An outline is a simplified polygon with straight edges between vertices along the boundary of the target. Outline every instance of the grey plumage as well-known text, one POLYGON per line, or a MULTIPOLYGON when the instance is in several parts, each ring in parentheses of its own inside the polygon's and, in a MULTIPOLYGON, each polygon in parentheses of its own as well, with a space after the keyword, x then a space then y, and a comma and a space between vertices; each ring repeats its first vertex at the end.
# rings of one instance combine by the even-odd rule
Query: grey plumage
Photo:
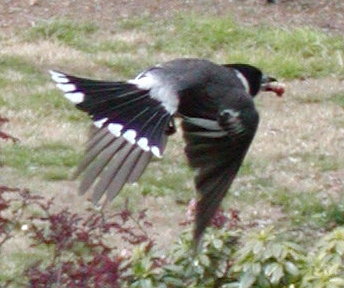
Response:
POLYGON ((284 88, 277 85, 268 85, 272 82, 277 83, 274 78, 264 76, 258 68, 245 64, 233 64, 219 65, 203 59, 176 59, 147 69, 132 80, 112 82, 90 80, 52 71, 52 78, 65 93, 66 98, 75 103, 76 107, 88 113, 98 128, 93 132, 86 148, 86 155, 76 172, 76 176, 84 174, 80 187, 81 195, 93 187, 93 201, 97 202, 105 194, 108 201, 113 200, 125 184, 137 181, 154 155, 160 157, 165 149, 168 137, 175 131, 174 117, 182 117, 183 136, 186 144, 185 151, 190 166, 196 169, 195 186, 199 196, 196 211, 196 224, 194 232, 194 239, 197 244, 237 174, 254 136, 259 122, 259 117, 254 105, 253 98, 260 90, 272 91, 282 96, 284 88))

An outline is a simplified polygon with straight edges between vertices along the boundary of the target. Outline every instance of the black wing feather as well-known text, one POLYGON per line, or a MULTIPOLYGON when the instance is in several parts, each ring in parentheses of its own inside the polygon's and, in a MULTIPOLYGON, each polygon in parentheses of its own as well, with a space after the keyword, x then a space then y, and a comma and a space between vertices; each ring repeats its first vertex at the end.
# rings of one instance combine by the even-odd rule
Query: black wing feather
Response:
POLYGON ((94 121, 99 121, 99 128, 95 128, 87 144, 84 158, 75 173, 75 177, 84 174, 79 190, 82 195, 93 186, 94 190, 92 198, 95 203, 101 198, 103 194, 107 192, 107 200, 114 198, 126 183, 137 181, 152 158, 152 153, 160 156, 165 148, 167 137, 165 133, 171 120, 172 115, 168 113, 159 101, 152 98, 149 90, 140 89, 134 84, 126 82, 113 82, 93 80, 77 77, 59 72, 51 71, 52 79, 57 82, 59 88, 66 93, 66 97, 75 103, 77 108, 89 114, 94 121), (120 129, 115 131, 110 129, 111 124, 119 125, 120 129), (128 137, 120 137, 129 130, 128 137))
MULTIPOLYGON (((258 124, 259 118, 252 101, 248 100, 247 107, 241 107, 240 113, 235 120, 229 118, 227 122, 208 119, 208 121, 200 121, 198 126, 197 119, 193 118, 184 117, 182 123, 183 133, 186 144, 185 152, 187 156, 190 166, 197 169, 197 174, 195 178, 195 183, 196 189, 200 196, 196 209, 196 224, 194 232, 194 240, 198 243, 205 229, 209 224, 216 211, 238 172, 244 158, 247 152, 255 133, 258 124), (235 132, 236 125, 240 125, 240 132, 235 132)), ((219 112, 219 116, 225 108, 224 107, 219 112)))

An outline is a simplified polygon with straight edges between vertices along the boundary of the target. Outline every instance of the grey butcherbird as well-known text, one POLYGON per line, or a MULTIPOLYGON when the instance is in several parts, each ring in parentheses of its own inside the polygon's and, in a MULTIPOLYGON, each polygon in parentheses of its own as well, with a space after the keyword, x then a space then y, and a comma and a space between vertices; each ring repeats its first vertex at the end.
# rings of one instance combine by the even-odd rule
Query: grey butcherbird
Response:
POLYGON ((194 239, 197 244, 237 174, 257 129, 259 118, 252 98, 260 91, 272 91, 281 96, 284 92, 284 86, 273 78, 264 76, 259 68, 245 64, 233 64, 219 65, 203 59, 176 59, 147 69, 135 78, 127 81, 98 81, 81 78, 55 71, 50 71, 52 78, 63 92, 66 98, 75 103, 76 107, 90 115, 96 128, 94 133, 87 144, 85 157, 76 171, 76 175, 84 174, 80 187, 81 195, 93 187, 92 199, 96 203, 105 193, 107 202, 112 200, 122 188, 124 184, 137 181, 154 155, 159 157, 163 154, 168 137, 175 131, 174 119, 180 116, 184 139, 186 143, 185 152, 190 166, 196 169, 195 184, 199 197, 196 209, 196 223, 194 233, 194 239))

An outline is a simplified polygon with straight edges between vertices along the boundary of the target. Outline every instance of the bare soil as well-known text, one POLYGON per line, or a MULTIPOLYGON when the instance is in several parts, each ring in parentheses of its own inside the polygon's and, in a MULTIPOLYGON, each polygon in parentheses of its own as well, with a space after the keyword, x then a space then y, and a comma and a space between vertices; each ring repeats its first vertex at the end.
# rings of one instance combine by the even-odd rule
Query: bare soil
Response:
MULTIPOLYGON (((202 14, 222 15, 227 14, 234 18, 243 25, 254 25, 263 24, 284 27, 307 25, 318 28, 329 33, 340 34, 344 33, 344 0, 281 0, 275 5, 268 5, 265 0, 108 0, 62 0, 58 1, 40 0, 0 0, 0 36, 9 31, 15 33, 16 29, 23 29, 31 27, 42 21, 61 17, 91 22, 105 29, 115 29, 115 24, 118 19, 128 18, 145 15, 154 19, 172 17, 182 11, 193 11, 202 14)), ((302 148, 293 139, 301 139, 302 134, 298 125, 297 121, 290 121, 290 115, 302 115, 303 129, 309 132, 311 140, 307 142, 308 148, 313 150, 319 146, 319 151, 325 152, 327 146, 333 143, 344 143, 342 129, 328 133, 328 121, 319 128, 314 126, 318 116, 314 114, 311 107, 307 110, 287 100, 276 102, 274 109, 262 113, 265 119, 280 119, 275 122, 271 121, 261 128, 250 154, 260 153, 268 156, 275 151, 283 151, 282 155, 288 159, 289 154, 299 152, 292 150, 302 148), (281 142, 262 139, 267 135, 270 140, 273 135, 276 139, 286 131, 295 131, 295 134, 283 138, 285 142, 281 142), (280 113, 282 105, 285 109, 285 113, 280 113), (275 117, 279 113, 286 116, 280 117, 275 117), (270 149, 273 145, 277 149, 270 149)), ((38 179, 19 178, 10 168, 2 168, 0 179, 6 179, 5 183, 11 186, 27 187, 33 191, 45 191, 48 195, 56 197, 63 207, 73 208, 83 210, 87 204, 79 199, 77 192, 78 181, 43 182, 38 179)), ((151 197, 145 197, 139 205, 141 209, 149 207, 150 218, 154 218, 160 225, 154 233, 160 237, 168 240, 173 239, 180 228, 178 224, 184 217, 181 207, 174 207, 175 203, 151 197), (165 211, 163 216, 160 211, 165 211)), ((343 79, 310 79, 306 81, 296 80, 289 84, 289 93, 292 98, 302 94, 306 100, 316 93, 324 95, 328 92, 328 87, 336 91, 342 91, 343 79)), ((301 185, 307 188, 311 185, 317 185, 314 179, 320 175, 310 175, 304 179, 300 179, 297 174, 286 174, 273 172, 277 174, 276 179, 287 186, 301 185)), ((323 174, 328 193, 336 195, 343 191, 343 180, 344 170, 323 174)), ((246 209, 247 214, 252 214, 256 218, 266 220, 285 217, 280 210, 274 207, 268 207, 258 206, 246 209)), ((25 140, 21 135, 26 127, 9 115, 11 129, 5 130, 20 138, 25 140)), ((51 53, 45 56, 50 63, 61 62, 65 54, 79 53, 75 51, 67 51, 65 47, 60 49, 60 53, 51 53)), ((61 135, 73 135, 64 124, 50 123, 46 129, 54 127, 55 137, 63 138, 61 135)), ((29 53, 36 54, 40 53, 38 46, 28 47, 22 45, 19 53, 29 53)), ((50 134, 44 131, 39 134, 36 130, 35 136, 25 141, 38 141, 50 134)), ((49 42, 42 42, 41 47, 42 51, 50 51, 49 42)), ((321 117, 326 117, 328 112, 324 106, 321 111, 321 117)), ((265 173, 269 174, 275 167, 271 165, 265 173)), ((340 115, 343 110, 338 110, 334 115, 340 115)), ((73 139, 80 144, 84 139, 73 139)), ((22 118, 27 120, 29 116, 22 114, 22 118)), ((84 64, 89 68, 89 64, 85 58, 84 64)), ((342 145, 336 152, 344 151, 342 145)), ((79 59, 83 56, 75 55, 79 59)), ((193 185, 191 178, 189 185, 193 185)), ((1 51, 9 48, 3 47, 1 51)))
POLYGON ((11 30, 15 28, 23 28, 33 26, 38 22, 57 17, 62 17, 94 22, 101 27, 112 27, 118 18, 133 17, 140 15, 146 15, 152 17, 152 21, 160 17, 169 17, 184 11, 191 11, 209 14, 229 14, 244 24, 252 24, 265 23, 272 25, 288 26, 293 25, 308 25, 335 33, 344 33, 344 1, 340 0, 280 0, 278 4, 267 4, 265 0, 190 0, 186 1, 174 0, 96 0, 85 0, 81 1, 71 0, 50 1, 46 0, 0 0, 0 30, 11 30))

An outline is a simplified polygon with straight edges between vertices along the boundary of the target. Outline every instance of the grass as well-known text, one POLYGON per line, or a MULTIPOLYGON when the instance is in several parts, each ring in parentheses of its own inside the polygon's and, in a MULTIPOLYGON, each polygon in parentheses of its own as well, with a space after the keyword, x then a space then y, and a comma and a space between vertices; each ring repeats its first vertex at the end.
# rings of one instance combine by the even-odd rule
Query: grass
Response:
POLYGON ((319 171, 322 172, 332 171, 336 171, 344 168, 344 166, 338 158, 334 156, 322 154, 309 153, 307 152, 308 153, 304 153, 297 155, 297 154, 292 157, 297 157, 302 161, 311 165, 319 171))
MULTIPOLYGON (((65 188, 65 181, 81 157, 88 117, 75 109, 52 84, 47 75, 47 70, 56 67, 81 75, 104 79, 132 77, 147 66, 177 57, 206 57, 219 63, 234 62, 247 62, 261 67, 271 75, 289 80, 286 98, 281 100, 265 95, 256 101, 262 117, 257 137, 225 202, 225 206, 239 208, 242 215, 252 221, 267 218, 279 226, 279 218, 272 213, 259 214, 263 209, 280 210, 286 226, 291 229, 309 225, 314 232, 331 224, 344 225, 344 215, 342 201, 324 201, 322 196, 335 199, 340 193, 332 182, 333 172, 343 176, 344 154, 339 150, 344 140, 339 132, 344 126, 344 118, 342 114, 344 96, 342 84, 328 85, 328 77, 342 79, 344 70, 337 62, 338 53, 344 57, 343 37, 328 35, 315 29, 305 27, 291 28, 281 28, 263 25, 247 26, 235 22, 228 16, 214 17, 183 14, 154 24, 146 17, 138 17, 119 20, 114 27, 102 30, 90 23, 80 23, 65 19, 56 19, 41 23, 25 32, 20 31, 12 38, 3 36, 0 41, 0 76, 0 115, 9 117, 11 121, 6 128, 9 133, 20 138, 21 143, 0 142, 1 156, 1 165, 11 168, 11 176, 4 180, 4 185, 16 186, 18 178, 35 179, 39 193, 61 197, 61 206, 65 205, 65 199, 58 194, 65 188), (319 78, 307 86, 297 78, 319 78), (55 191, 44 186, 53 182, 55 191), (258 211, 258 217, 251 211, 258 211)), ((171 139, 164 159, 152 163, 137 186, 127 186, 113 205, 120 205, 129 194, 133 205, 141 205, 145 198, 154 213, 159 214, 162 206, 167 203, 169 212, 158 224, 164 230, 163 226, 174 218, 172 206, 177 202, 185 203, 194 196, 193 173, 187 166, 182 154, 183 144, 179 134, 171 139), (155 206, 148 200, 150 196, 157 197, 155 206)), ((181 208, 175 207, 175 214, 180 213, 181 208)))
POLYGON ((156 53, 179 55, 187 55, 192 57, 217 58, 224 62, 248 62, 257 65, 278 76, 290 79, 304 77, 322 77, 332 74, 343 75, 343 70, 338 61, 338 55, 344 56, 343 37, 328 35, 315 29, 304 27, 287 29, 268 26, 247 27, 234 22, 231 17, 199 17, 199 15, 190 15, 182 14, 166 21, 160 20, 159 25, 153 25, 146 16, 118 21, 116 33, 105 31, 99 32, 97 27, 89 23, 79 23, 68 20, 58 19, 41 23, 25 33, 25 39, 36 42, 42 40, 56 41, 86 53, 111 52, 113 56, 108 59, 99 59, 99 65, 105 65, 112 69, 120 69, 124 76, 135 74, 138 68, 142 68, 144 64, 149 64, 146 60, 148 55, 149 62, 156 53), (120 33, 128 33, 128 31, 142 36, 135 39, 118 39, 120 33), (145 57, 139 60, 132 56, 139 54, 144 50, 145 57), (148 32, 142 34, 143 30, 148 32), (127 54, 124 58, 122 54, 127 54))
POLYGON ((80 159, 80 154, 73 147, 60 143, 52 143, 42 144, 36 147, 29 147, 20 144, 5 146, 2 150, 3 154, 1 157, 1 164, 15 169, 24 175, 35 176, 39 176, 46 180, 58 180, 67 179, 72 167, 75 167, 80 159))
POLYGON ((0 88, 4 88, 9 87, 11 88, 17 84, 21 84, 34 85, 38 84, 42 85, 43 78, 37 67, 32 63, 30 59, 14 55, 10 55, 6 54, 0 58, 0 88))
POLYGON ((128 54, 122 55, 122 57, 117 57, 119 56, 115 54, 108 57, 99 59, 96 60, 96 63, 102 66, 109 68, 114 71, 120 74, 122 78, 130 78, 145 67, 150 66, 151 62, 146 59, 140 60, 136 58, 131 56, 128 54))
POLYGON ((330 101, 342 108, 344 109, 344 91, 340 91, 342 92, 333 93, 335 94, 331 95, 330 101))
POLYGON ((152 37, 158 37, 156 48, 163 52, 210 58, 217 52, 224 56, 226 62, 247 62, 255 64, 270 72, 285 78, 312 77, 319 77, 335 73, 343 75, 343 71, 338 62, 337 53, 344 54, 344 48, 342 44, 343 38, 338 36, 330 36, 311 28, 303 28, 285 29, 267 26, 249 27, 237 24, 229 17, 198 17, 198 15, 183 15, 176 18, 172 23, 170 29, 166 30, 165 26, 160 26, 163 30, 154 31, 152 37))
POLYGON ((44 251, 39 251, 41 255, 39 255, 36 250, 35 253, 30 253, 26 251, 24 252, 16 252, 7 257, 8 256, 4 257, 4 261, 0 261, 0 267, 2 271, 0 274, 0 283, 6 283, 7 281, 14 280, 9 287, 21 287, 21 279, 16 279, 16 275, 22 275, 24 271, 28 265, 33 264, 37 261, 42 261, 47 257, 47 253, 42 252, 44 251))
POLYGON ((87 38, 93 34, 98 30, 97 26, 91 23, 80 23, 76 22, 66 19, 56 19, 51 21, 42 22, 32 28, 24 34, 24 39, 31 41, 47 40, 52 41, 57 41, 62 43, 82 50, 85 49, 87 52, 88 41, 87 43, 87 38))

